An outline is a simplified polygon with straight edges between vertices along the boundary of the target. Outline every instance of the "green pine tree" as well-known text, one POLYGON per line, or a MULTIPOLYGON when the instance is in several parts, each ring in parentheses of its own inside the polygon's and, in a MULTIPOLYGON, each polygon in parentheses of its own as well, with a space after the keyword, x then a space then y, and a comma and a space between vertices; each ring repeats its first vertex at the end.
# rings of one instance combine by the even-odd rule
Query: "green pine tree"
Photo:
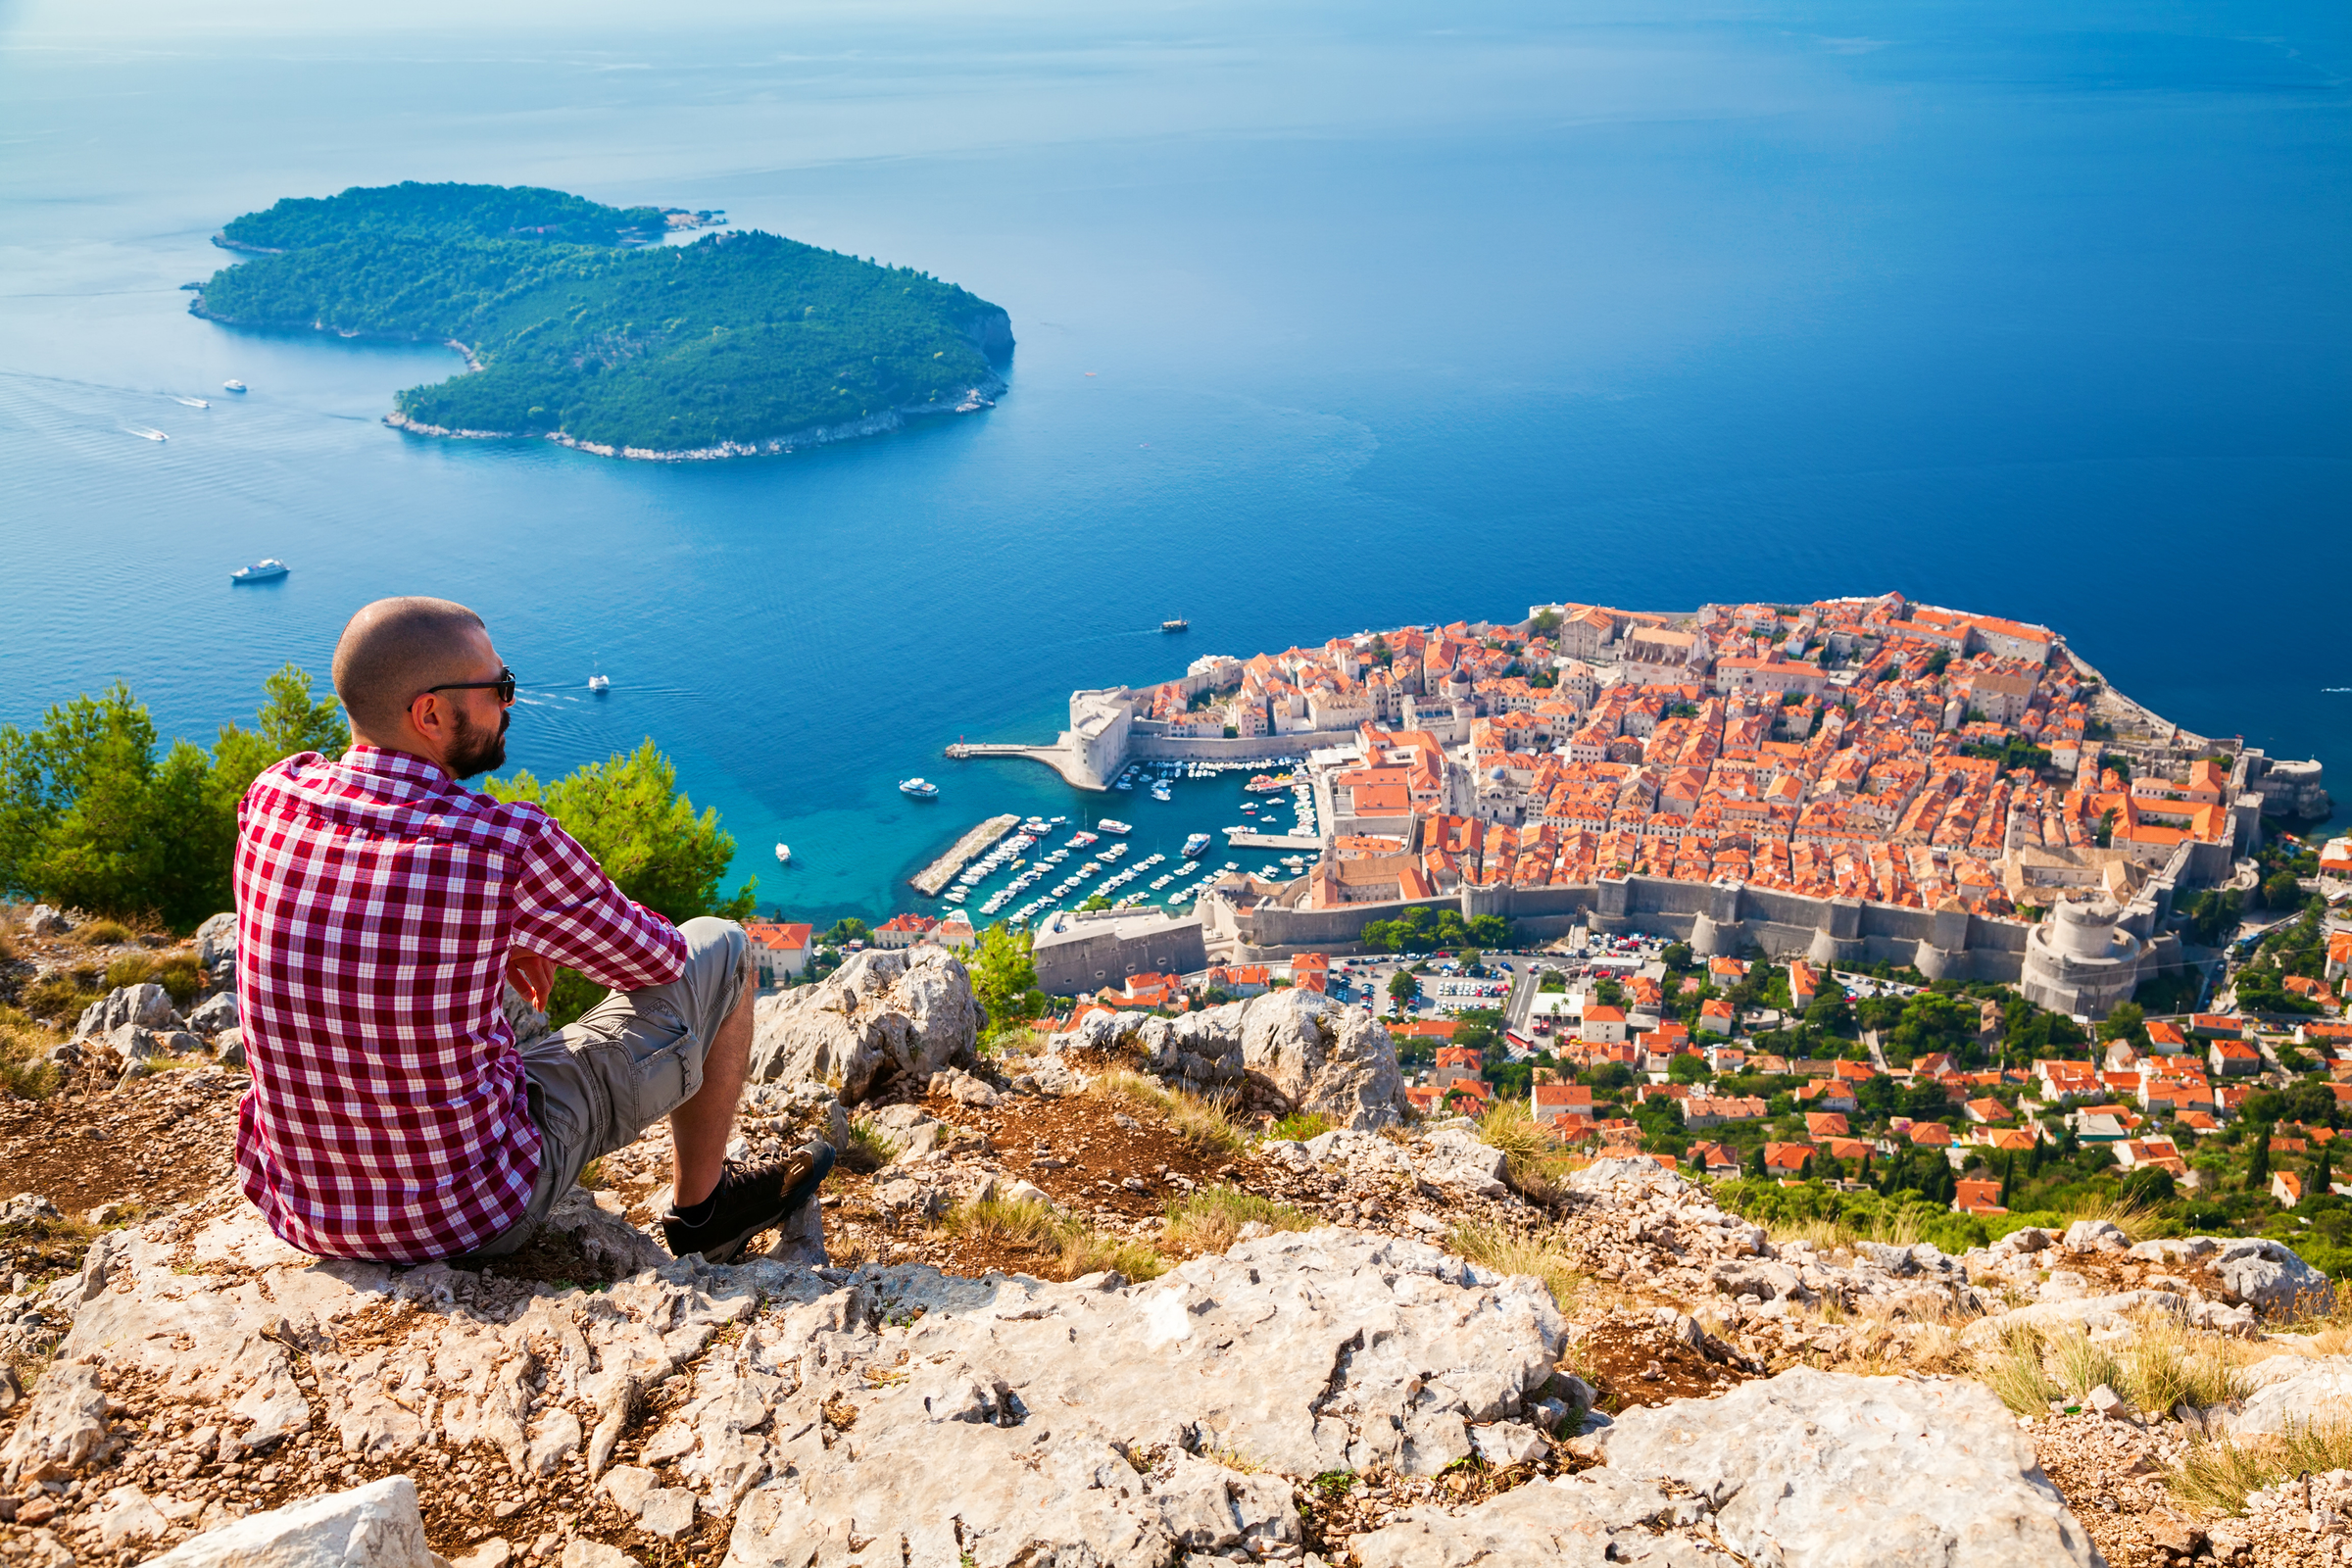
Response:
POLYGON ((2307 1191, 2307 1198, 2316 1199, 2329 1196, 2332 1184, 2331 1155, 2330 1147, 2323 1143, 2318 1152, 2307 1191))
POLYGON ((2272 1172, 2270 1144, 2272 1134, 2270 1124, 2257 1124, 2249 1130, 2248 1136, 2253 1146, 2247 1168, 2244 1186, 2247 1192, 2261 1192, 2268 1187, 2272 1172))

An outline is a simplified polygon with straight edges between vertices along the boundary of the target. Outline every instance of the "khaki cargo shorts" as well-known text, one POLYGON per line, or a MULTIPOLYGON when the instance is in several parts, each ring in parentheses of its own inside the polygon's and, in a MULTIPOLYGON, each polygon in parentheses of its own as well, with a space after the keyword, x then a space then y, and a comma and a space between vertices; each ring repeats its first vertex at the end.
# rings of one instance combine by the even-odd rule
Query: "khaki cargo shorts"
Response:
POLYGON ((522 1047, 528 1109, 541 1138, 541 1160, 524 1218, 470 1255, 487 1259, 518 1250, 591 1160, 632 1143, 650 1126, 701 1091, 709 1047, 752 981, 749 937, 735 921, 699 916, 679 926, 690 949, 683 973, 673 982, 634 992, 612 992, 576 1021, 522 1047))

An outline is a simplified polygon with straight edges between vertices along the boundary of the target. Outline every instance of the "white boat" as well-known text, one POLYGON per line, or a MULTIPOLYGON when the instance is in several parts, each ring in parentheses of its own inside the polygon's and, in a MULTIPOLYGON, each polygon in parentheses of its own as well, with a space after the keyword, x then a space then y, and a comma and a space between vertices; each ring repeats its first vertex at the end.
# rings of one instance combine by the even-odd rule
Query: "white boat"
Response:
POLYGON ((1186 860, 1194 860, 1212 844, 1211 835, 1204 833, 1197 832, 1188 836, 1182 847, 1182 858, 1186 860))
POLYGON ((938 795, 938 786, 918 776, 900 781, 898 788, 904 794, 920 799, 931 799, 938 795))
POLYGON ((283 563, 270 557, 254 564, 241 568, 229 574, 232 583, 270 580, 288 575, 289 569, 283 563))
POLYGON ((792 855, 789 846, 781 841, 774 846, 774 852, 779 864, 790 864, 792 855))
POLYGON ((242 394, 248 391, 247 385, 240 380, 231 378, 223 382, 223 389, 231 393, 242 394))
POLYGON ((1128 835, 1132 830, 1131 825, 1115 819, 1101 819, 1096 825, 1102 832, 1119 836, 1128 835))
POLYGON ((174 395, 172 400, 184 406, 202 410, 210 410, 210 402, 204 399, 174 395))
POLYGON ((151 427, 137 426, 128 426, 128 432, 153 442, 165 442, 170 439, 165 432, 151 427))
POLYGON ((608 692, 611 684, 609 677, 600 672, 592 674, 587 683, 587 687, 591 692, 601 694, 608 692))

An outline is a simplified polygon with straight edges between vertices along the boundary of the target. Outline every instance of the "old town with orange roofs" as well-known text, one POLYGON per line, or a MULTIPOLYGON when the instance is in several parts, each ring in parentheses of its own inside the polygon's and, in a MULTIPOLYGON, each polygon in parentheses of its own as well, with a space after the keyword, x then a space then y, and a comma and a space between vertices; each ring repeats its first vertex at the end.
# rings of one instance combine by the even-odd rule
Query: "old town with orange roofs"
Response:
MULTIPOLYGON (((1308 797, 1316 843, 1287 870, 1211 874, 1187 906, 1052 911, 1028 932, 1042 987, 1073 1008, 1183 1010, 1288 985, 1385 1009, 1416 1072, 1410 1095, 1425 1111, 1483 1110, 1509 1093, 1564 1139, 1630 1145, 1708 1170, 1852 1175, 1876 1154, 1940 1152, 1957 1173, 1954 1207, 1998 1207, 1989 1158, 2063 1140, 2195 1182, 2190 1149, 2230 1124, 2251 1096, 2306 1088, 2275 1133, 2279 1192, 2297 1194, 2329 1131, 2312 1107, 2352 1101, 2352 838, 2309 841, 2296 830, 2332 812, 2317 762, 2275 760, 2236 737, 2193 734, 2130 701, 2048 628, 1885 596, 1795 605, 1740 604, 1674 615, 1569 603, 1532 607, 1526 621, 1393 628, 1245 659, 1209 656, 1166 683, 1073 692, 1070 730, 1031 754, 1082 785, 1262 760, 1308 797)), ((915 911, 887 924, 882 941, 927 943, 939 921, 915 911)), ((961 948, 976 934, 956 915, 940 934, 961 948)))

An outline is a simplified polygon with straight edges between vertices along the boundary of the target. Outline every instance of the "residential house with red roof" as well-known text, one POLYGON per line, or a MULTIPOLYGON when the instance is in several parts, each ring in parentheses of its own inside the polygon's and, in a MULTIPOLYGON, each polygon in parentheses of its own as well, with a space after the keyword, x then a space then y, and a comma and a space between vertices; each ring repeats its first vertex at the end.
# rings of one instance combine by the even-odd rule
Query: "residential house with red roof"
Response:
POLYGON ((744 925, 760 985, 771 985, 806 973, 812 945, 813 926, 809 924, 746 921, 744 925))
POLYGON ((941 922, 937 919, 917 912, 909 911, 893 917, 872 930, 873 942, 877 948, 888 950, 910 948, 932 932, 941 922))
POLYGON ((2239 1040, 2216 1039, 2211 1045, 2209 1058, 2212 1070, 2218 1076, 2245 1076, 2260 1073, 2262 1066, 2262 1058, 2258 1048, 2239 1040))

